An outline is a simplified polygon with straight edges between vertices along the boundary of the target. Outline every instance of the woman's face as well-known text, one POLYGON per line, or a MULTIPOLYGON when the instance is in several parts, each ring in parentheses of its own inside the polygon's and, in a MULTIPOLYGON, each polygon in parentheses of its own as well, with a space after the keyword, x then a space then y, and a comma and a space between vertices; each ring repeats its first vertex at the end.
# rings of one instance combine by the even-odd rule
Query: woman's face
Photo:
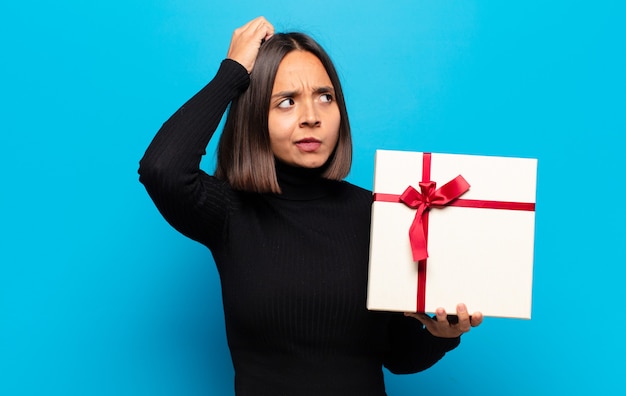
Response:
POLYGON ((319 59, 310 52, 295 50, 286 55, 279 65, 275 79, 271 98, 268 123, 270 142, 273 153, 281 161, 291 165, 309 168, 316 168, 324 165, 332 153, 338 141, 340 114, 335 98, 334 88, 326 71, 319 59))

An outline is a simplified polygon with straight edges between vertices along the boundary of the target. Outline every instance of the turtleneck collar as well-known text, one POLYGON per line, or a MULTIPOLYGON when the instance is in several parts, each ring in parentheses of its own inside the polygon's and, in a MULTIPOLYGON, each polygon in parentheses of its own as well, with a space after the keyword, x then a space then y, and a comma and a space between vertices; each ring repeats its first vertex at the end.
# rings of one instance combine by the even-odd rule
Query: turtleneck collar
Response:
POLYGON ((334 182, 321 176, 326 169, 326 165, 319 168, 307 168, 292 166, 277 160, 275 162, 277 178, 282 194, 276 195, 277 198, 292 200, 314 200, 329 195, 332 189, 334 182))

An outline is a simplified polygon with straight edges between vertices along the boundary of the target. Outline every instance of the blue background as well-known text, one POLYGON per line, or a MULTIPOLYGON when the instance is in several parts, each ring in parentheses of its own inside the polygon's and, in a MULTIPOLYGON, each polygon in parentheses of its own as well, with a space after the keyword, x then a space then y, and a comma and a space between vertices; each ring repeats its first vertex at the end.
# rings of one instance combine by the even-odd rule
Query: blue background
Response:
MULTIPOLYGON (((225 340, 218 277, 208 250, 173 231, 160 216, 137 179, 138 160, 163 121, 211 78, 227 50, 232 30, 258 15, 264 15, 280 30, 303 30, 317 38, 334 58, 344 84, 353 129, 356 156, 350 181, 371 189, 374 151, 378 148, 539 158, 533 317, 530 321, 488 318, 482 326, 463 337, 463 345, 427 372, 408 376, 386 375, 390 396, 421 394, 469 395, 612 394, 624 389, 622 358, 626 351, 623 334, 626 323, 624 312, 625 212, 622 196, 626 123, 626 8, 621 1, 329 1, 265 2, 253 1, 133 0, 98 2, 66 0, 53 1, 4 1, 0 7, 0 222, 0 395, 232 395, 232 368, 225 340)), ((203 165, 210 170, 214 161, 214 142, 203 165)))

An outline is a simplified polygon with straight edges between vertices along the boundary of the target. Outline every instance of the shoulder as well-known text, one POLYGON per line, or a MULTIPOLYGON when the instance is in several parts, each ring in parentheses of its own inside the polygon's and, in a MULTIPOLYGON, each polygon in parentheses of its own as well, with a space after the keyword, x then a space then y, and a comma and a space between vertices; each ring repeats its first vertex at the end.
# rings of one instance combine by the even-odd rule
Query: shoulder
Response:
POLYGON ((341 184, 342 188, 351 193, 366 198, 371 199, 372 195, 371 191, 361 187, 353 184, 345 180, 338 182, 341 184))
POLYGON ((353 184, 344 180, 337 183, 337 190, 340 191, 342 198, 352 205, 358 206, 362 208, 366 208, 369 210, 371 206, 372 198, 372 192, 366 189, 359 186, 353 184))

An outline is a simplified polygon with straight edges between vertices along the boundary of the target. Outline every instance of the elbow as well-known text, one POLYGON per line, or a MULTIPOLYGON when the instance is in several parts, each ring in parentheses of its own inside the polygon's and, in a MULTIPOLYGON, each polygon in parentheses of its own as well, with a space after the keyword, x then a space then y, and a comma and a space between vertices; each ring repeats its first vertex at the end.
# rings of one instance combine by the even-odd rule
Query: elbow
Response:
POLYGON ((162 184, 167 179, 169 166, 165 164, 162 158, 160 159, 156 155, 152 155, 148 150, 139 162, 138 175, 139 173, 139 180, 147 189, 162 184))
POLYGON ((437 358, 432 358, 429 360, 409 360, 402 362, 385 363, 384 366, 393 374, 399 375, 412 374, 420 372, 428 369, 434 365, 443 358, 443 354, 437 358))
POLYGON ((155 162, 150 160, 146 155, 139 162, 139 166, 138 170, 139 180, 142 184, 146 185, 150 184, 150 181, 155 179, 155 175, 159 173, 159 167, 155 162))
POLYGON ((166 164, 147 155, 140 160, 138 169, 139 181, 144 187, 156 205, 163 199, 163 194, 167 195, 169 190, 174 187, 173 186, 171 171, 166 164))
POLYGON ((138 174, 140 182, 157 205, 171 199, 180 200, 187 196, 195 190, 197 179, 197 172, 190 171, 178 166, 175 161, 168 160, 166 156, 153 156, 148 153, 139 162, 138 174))

